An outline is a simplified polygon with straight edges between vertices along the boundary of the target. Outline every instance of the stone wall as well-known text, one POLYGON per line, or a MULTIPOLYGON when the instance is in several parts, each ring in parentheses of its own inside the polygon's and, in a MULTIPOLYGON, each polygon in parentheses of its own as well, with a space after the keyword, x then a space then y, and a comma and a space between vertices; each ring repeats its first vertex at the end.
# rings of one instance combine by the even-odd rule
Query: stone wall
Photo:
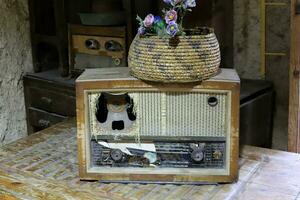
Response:
POLYGON ((27 135, 25 107, 24 103, 23 84, 22 78, 25 72, 32 71, 31 48, 30 40, 29 17, 27 0, 0 0, 0 146, 27 135))
POLYGON ((234 66, 237 70, 240 76, 244 78, 255 79, 260 78, 260 8, 260 0, 234 0, 234 62, 234 66))

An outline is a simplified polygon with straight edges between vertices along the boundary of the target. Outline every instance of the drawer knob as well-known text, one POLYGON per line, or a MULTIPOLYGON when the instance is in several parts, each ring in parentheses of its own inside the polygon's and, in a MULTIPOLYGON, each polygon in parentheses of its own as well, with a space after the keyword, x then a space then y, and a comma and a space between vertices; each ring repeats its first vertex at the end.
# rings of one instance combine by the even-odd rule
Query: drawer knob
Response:
POLYGON ((52 101, 52 99, 46 97, 42 97, 41 99, 41 103, 42 102, 46 104, 51 105, 52 101))
POLYGON ((43 128, 46 128, 50 126, 50 121, 42 119, 41 118, 38 122, 38 125, 43 128))

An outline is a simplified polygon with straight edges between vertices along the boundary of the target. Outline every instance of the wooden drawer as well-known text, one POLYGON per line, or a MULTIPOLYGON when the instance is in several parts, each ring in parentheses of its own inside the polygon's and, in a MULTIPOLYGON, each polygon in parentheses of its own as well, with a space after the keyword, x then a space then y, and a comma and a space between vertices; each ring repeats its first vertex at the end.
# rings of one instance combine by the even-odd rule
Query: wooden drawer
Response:
POLYGON ((62 93, 57 92, 53 91, 43 88, 38 88, 32 87, 30 88, 29 89, 29 93, 31 97, 30 100, 29 105, 36 108, 53 113, 66 116, 75 116, 76 112, 76 98, 69 95, 65 95, 62 93))
POLYGON ((24 83, 24 88, 25 100, 27 119, 27 125, 28 135, 48 127, 68 117, 74 117, 76 114, 76 108, 75 85, 75 78, 65 77, 61 77, 58 70, 54 70, 37 73, 29 73, 23 77, 24 83))
POLYGON ((61 122, 67 118, 67 117, 51 113, 46 112, 32 107, 29 107, 28 110, 28 117, 29 123, 33 128, 34 132, 37 131, 39 131, 49 127, 57 123, 61 122))

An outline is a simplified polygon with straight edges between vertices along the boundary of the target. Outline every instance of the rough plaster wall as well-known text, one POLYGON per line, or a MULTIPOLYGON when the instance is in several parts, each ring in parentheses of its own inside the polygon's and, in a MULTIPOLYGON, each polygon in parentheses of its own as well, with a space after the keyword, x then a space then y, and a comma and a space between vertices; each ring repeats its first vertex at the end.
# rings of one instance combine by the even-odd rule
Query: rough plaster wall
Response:
POLYGON ((28 11, 27 0, 0 0, 0 146, 27 135, 26 124, 26 118, 24 100, 22 75, 27 72, 32 70, 31 49, 29 27, 29 15, 28 11))
POLYGON ((234 0, 234 66, 237 70, 240 76, 244 78, 255 79, 260 78, 260 25, 259 21, 260 9, 259 11, 260 0, 234 0))

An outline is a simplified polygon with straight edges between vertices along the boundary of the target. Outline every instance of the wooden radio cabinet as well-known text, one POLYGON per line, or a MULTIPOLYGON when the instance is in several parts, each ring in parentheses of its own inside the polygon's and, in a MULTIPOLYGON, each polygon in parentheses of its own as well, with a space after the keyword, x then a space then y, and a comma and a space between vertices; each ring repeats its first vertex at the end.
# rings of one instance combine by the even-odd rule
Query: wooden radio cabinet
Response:
POLYGON ((79 165, 79 175, 82 180, 99 180, 103 182, 175 182, 183 184, 187 183, 210 182, 231 182, 237 180, 238 164, 239 114, 239 96, 240 80, 234 69, 221 69, 219 75, 200 83, 174 84, 167 84, 142 81, 130 76, 129 68, 119 68, 88 69, 76 80, 77 130, 79 165))

